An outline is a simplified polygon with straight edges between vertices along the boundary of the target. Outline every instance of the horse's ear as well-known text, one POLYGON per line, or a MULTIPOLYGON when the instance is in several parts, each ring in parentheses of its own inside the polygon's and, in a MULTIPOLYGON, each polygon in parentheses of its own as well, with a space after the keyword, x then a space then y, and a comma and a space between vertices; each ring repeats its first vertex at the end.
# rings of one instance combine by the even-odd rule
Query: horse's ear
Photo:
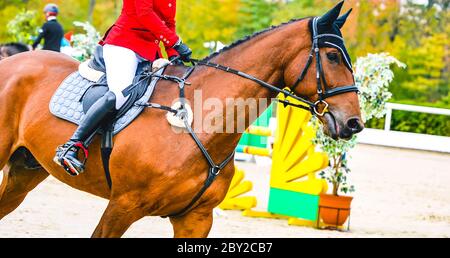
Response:
POLYGON ((325 14, 319 18, 318 23, 320 25, 324 25, 324 26, 328 25, 332 25, 336 20, 339 16, 339 15, 344 3, 344 1, 342 1, 325 14))
POLYGON ((343 15, 336 19, 337 20, 333 23, 335 24, 341 29, 345 23, 348 17, 352 11, 354 9, 351 9, 343 15))

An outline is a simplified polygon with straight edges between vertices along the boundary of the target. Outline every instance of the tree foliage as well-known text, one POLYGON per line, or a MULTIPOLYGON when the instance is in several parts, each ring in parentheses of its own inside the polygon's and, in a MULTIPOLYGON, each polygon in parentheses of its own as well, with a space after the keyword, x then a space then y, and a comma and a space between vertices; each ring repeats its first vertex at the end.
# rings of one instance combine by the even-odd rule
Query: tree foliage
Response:
POLYGON ((215 41, 219 41, 227 45, 237 39, 236 33, 239 26, 238 15, 240 4, 240 0, 222 0, 218 1, 204 0, 198 0, 194 1, 190 0, 185 0, 183 1, 178 1, 177 12, 177 29, 184 41, 188 43, 190 47, 194 49, 194 57, 200 58, 210 53, 209 50, 203 46, 205 42, 215 41))
MULTIPOLYGON (((395 102, 412 102, 449 108, 450 91, 449 86, 450 55, 449 48, 450 23, 448 22, 450 0, 427 0, 424 5, 412 0, 368 0, 346 0, 343 10, 354 9, 343 29, 347 46, 353 59, 372 53, 388 52, 407 65, 407 69, 394 69, 396 78, 390 87, 395 102)), ((210 50, 204 46, 206 42, 219 41, 225 44, 229 44, 236 40, 272 25, 277 25, 295 18, 321 15, 338 2, 338 0, 214 0, 178 0, 177 27, 178 32, 194 51, 194 57, 199 58, 208 55, 210 50)), ((120 13, 122 1, 116 0, 4 0, 0 2, 0 42, 23 40, 23 36, 9 33, 6 25, 19 13, 29 11, 37 11, 36 26, 43 23, 42 7, 52 1, 60 6, 61 14, 59 19, 62 23, 66 31, 72 31, 76 34, 83 31, 73 25, 73 21, 87 21, 92 18, 91 24, 102 34, 111 26, 120 13)))
POLYGON ((238 17, 240 26, 238 27, 237 34, 238 37, 243 37, 247 36, 264 29, 270 26, 274 17, 273 13, 275 10, 276 4, 269 2, 265 0, 241 0, 238 17))
POLYGON ((9 21, 6 27, 7 28, 7 32, 12 41, 17 42, 21 42, 27 44, 32 44, 33 40, 33 35, 36 35, 38 32, 38 24, 36 11, 32 11, 28 10, 29 11, 24 11, 17 14, 13 19, 9 21))

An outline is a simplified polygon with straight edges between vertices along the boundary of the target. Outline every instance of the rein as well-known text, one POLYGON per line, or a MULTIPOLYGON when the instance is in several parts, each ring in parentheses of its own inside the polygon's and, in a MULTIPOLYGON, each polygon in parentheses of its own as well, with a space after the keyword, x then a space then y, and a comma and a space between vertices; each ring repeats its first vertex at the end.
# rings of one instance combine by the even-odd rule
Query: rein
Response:
MULTIPOLYGON (((345 86, 329 89, 326 82, 319 50, 318 39, 325 36, 337 38, 343 40, 341 37, 333 34, 318 34, 317 24, 318 16, 312 19, 312 27, 313 43, 308 60, 293 87, 288 90, 279 88, 261 80, 253 76, 229 67, 207 61, 191 59, 192 64, 181 78, 169 75, 157 75, 156 72, 149 73, 145 76, 153 76, 165 80, 171 81, 178 84, 181 107, 176 110, 170 107, 161 105, 155 103, 137 104, 138 105, 163 110, 172 113, 183 121, 187 130, 209 164, 208 175, 204 185, 187 206, 178 212, 162 217, 179 217, 184 215, 190 210, 206 191, 216 178, 224 167, 231 161, 234 156, 234 150, 221 164, 216 164, 192 128, 188 121, 188 117, 185 102, 185 86, 191 84, 186 81, 193 72, 199 66, 206 66, 242 77, 252 81, 269 90, 292 98, 305 104, 306 105, 292 103, 287 100, 277 100, 283 104, 307 110, 316 116, 323 116, 328 110, 329 104, 324 100, 330 97, 350 92, 357 92, 359 91, 356 85, 345 86), (312 102, 302 97, 296 95, 294 91, 304 79, 313 61, 314 55, 316 60, 316 74, 318 101, 312 102), (322 112, 319 112, 319 105, 324 105, 322 112)), ((163 69, 169 65, 181 57, 179 57, 157 70, 163 69)))
POLYGON ((350 92, 359 92, 359 90, 355 84, 347 86, 343 86, 330 89, 327 85, 320 55, 320 50, 318 42, 319 38, 324 37, 334 37, 343 41, 343 38, 333 34, 318 34, 317 23, 319 17, 315 17, 312 22, 313 34, 313 42, 309 57, 303 69, 293 87, 288 90, 282 89, 263 81, 253 76, 234 69, 229 67, 207 61, 191 59, 191 62, 196 66, 205 66, 210 67, 248 79, 274 92, 285 95, 285 97, 289 97, 306 104, 308 106, 291 103, 287 100, 277 100, 285 105, 289 105, 298 108, 304 109, 310 111, 314 115, 322 117, 328 110, 329 105, 325 100, 325 99, 338 95, 350 92), (305 77, 313 61, 314 55, 316 60, 316 73, 317 93, 319 97, 318 101, 312 102, 302 97, 298 96, 294 93, 295 89, 298 87, 305 77), (322 112, 319 112, 319 106, 321 103, 325 106, 322 112))
POLYGON ((194 65, 201 66, 205 66, 210 67, 230 73, 244 78, 252 81, 274 92, 280 93, 302 102, 309 106, 300 105, 291 103, 289 101, 279 100, 278 101, 288 105, 290 105, 307 110, 311 112, 314 111, 310 108, 316 104, 310 101, 296 95, 292 92, 285 89, 281 89, 275 86, 261 80, 253 76, 231 68, 207 61, 191 59, 194 65))

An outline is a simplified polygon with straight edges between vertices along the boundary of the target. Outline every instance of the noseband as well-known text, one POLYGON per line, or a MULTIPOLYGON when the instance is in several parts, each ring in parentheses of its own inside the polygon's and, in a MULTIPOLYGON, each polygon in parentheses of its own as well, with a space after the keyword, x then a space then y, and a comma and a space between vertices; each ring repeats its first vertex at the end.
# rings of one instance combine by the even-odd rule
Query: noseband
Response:
MULTIPOLYGON (((316 17, 312 19, 312 40, 313 38, 312 46, 307 63, 306 64, 296 82, 289 90, 279 89, 279 88, 245 73, 234 69, 207 61, 191 59, 194 66, 199 65, 207 66, 243 77, 255 82, 264 87, 272 91, 285 95, 285 97, 290 97, 307 105, 304 105, 292 103, 287 100, 277 100, 286 105, 292 106, 310 111, 314 115, 322 117, 327 112, 329 105, 325 100, 328 98, 338 95, 350 92, 359 92, 358 88, 355 84, 347 86, 343 86, 330 89, 327 85, 321 59, 319 50, 320 50, 318 42, 320 37, 334 37, 343 41, 343 38, 333 34, 318 34, 317 20, 320 18, 316 17), (316 60, 316 75, 318 99, 315 103, 295 94, 295 90, 305 77, 312 63, 314 55, 316 60), (324 106, 322 112, 319 112, 320 105, 324 106)), ((332 43, 327 43, 335 47, 340 48, 332 43)))

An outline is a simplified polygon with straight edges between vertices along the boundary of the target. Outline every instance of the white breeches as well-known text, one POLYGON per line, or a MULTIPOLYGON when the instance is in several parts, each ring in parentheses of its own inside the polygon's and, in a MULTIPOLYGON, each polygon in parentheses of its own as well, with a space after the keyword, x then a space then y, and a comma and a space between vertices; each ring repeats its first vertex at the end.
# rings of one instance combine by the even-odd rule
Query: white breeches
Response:
POLYGON ((111 45, 106 44, 103 48, 103 56, 105 61, 107 81, 110 92, 111 91, 115 94, 116 98, 116 108, 118 111, 127 100, 129 96, 125 97, 122 92, 125 89, 132 84, 136 73, 136 71, 140 62, 145 60, 133 51, 129 49, 122 47, 111 45))

